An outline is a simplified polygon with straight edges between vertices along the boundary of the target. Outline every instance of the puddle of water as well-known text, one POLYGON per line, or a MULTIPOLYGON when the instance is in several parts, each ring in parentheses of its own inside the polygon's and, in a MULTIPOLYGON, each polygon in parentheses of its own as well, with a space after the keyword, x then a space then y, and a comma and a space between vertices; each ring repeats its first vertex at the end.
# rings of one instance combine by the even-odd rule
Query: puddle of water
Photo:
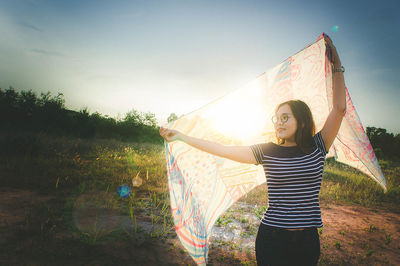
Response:
POLYGON ((235 216, 239 218, 238 219, 232 218, 229 219, 232 221, 225 225, 219 226, 214 225, 212 232, 211 239, 211 243, 217 243, 220 241, 226 242, 230 242, 238 244, 242 247, 255 249, 256 232, 258 229, 260 221, 253 211, 257 208, 257 205, 254 205, 241 202, 236 202, 228 211, 239 214, 235 216), (248 222, 242 223, 239 219, 247 219, 248 222), (253 228, 251 233, 248 228, 249 226, 253 228))
MULTIPOLYGON (((109 233, 118 228, 121 228, 131 233, 135 233, 142 237, 146 232, 147 234, 164 231, 163 225, 158 224, 154 224, 150 221, 144 221, 136 216, 136 224, 128 215, 120 215, 115 208, 111 207, 105 208, 105 204, 98 199, 94 200, 92 195, 86 196, 83 200, 79 201, 75 204, 74 215, 74 222, 76 227, 80 230, 87 233, 104 235, 109 233)), ((228 242, 237 244, 243 248, 254 248, 256 236, 260 221, 254 212, 258 205, 249 204, 241 202, 236 202, 227 212, 231 213, 233 217, 237 217, 237 219, 231 218, 229 223, 220 226, 214 225, 212 230, 210 243, 228 242), (244 218, 247 222, 242 222, 244 218)), ((142 205, 146 206, 145 201, 142 205)))
MULTIPOLYGON (((258 206, 241 202, 237 202, 229 211, 242 213, 241 215, 237 215, 238 219, 230 218, 231 222, 225 225, 220 226, 214 225, 211 234, 210 243, 217 243, 221 241, 235 243, 239 245, 243 248, 253 248, 254 250, 256 235, 260 221, 253 211, 258 206), (243 218, 247 219, 247 222, 243 223, 238 220, 243 218), (253 228, 249 233, 249 226, 253 228)), ((159 224, 153 224, 148 221, 144 221, 136 218, 137 227, 148 233, 154 232, 158 230, 163 230, 163 226, 159 224)), ((135 226, 134 222, 128 216, 119 216, 117 220, 119 220, 119 226, 130 232, 134 232, 135 226)))
MULTIPOLYGON (((151 222, 141 220, 137 218, 136 219, 136 224, 137 228, 139 228, 143 231, 147 232, 148 233, 158 230, 162 229, 163 227, 162 225, 158 224, 154 224, 151 222)), ((129 230, 127 231, 135 230, 135 219, 133 222, 130 217, 125 216, 121 216, 120 219, 119 226, 124 229, 129 230)))
POLYGON ((103 236, 114 230, 118 226, 119 220, 119 211, 116 203, 111 196, 103 192, 90 192, 80 195, 75 201, 72 212, 73 224, 82 232, 91 235, 103 236))

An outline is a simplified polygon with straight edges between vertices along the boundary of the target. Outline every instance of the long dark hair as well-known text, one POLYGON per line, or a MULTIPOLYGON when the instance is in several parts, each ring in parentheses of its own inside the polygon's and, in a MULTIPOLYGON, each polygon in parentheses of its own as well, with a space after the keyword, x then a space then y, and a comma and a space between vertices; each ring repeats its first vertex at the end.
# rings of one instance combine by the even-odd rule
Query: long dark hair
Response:
MULTIPOLYGON (((275 110, 275 114, 277 113, 278 109, 282 106, 286 104, 290 107, 293 114, 297 122, 297 129, 295 135, 295 141, 297 145, 303 152, 308 153, 312 152, 313 148, 312 142, 312 138, 315 134, 315 125, 313 117, 310 109, 306 103, 300 100, 289 100, 278 105, 275 110)), ((285 143, 285 140, 278 138, 275 131, 275 136, 279 145, 285 143)))

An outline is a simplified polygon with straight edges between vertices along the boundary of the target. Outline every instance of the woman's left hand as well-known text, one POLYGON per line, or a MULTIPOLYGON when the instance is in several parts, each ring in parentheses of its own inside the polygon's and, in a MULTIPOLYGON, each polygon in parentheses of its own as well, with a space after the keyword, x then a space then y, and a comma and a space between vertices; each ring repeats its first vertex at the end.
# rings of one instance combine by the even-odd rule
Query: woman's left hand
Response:
POLYGON ((325 35, 324 38, 329 47, 333 50, 336 50, 335 46, 334 46, 332 41, 328 35, 325 35))
MULTIPOLYGON (((335 63, 340 63, 340 60, 335 46, 334 46, 332 41, 329 36, 325 35, 324 38, 326 42, 326 43, 330 48, 332 55, 332 62, 335 66, 335 63)), ((340 67, 339 65, 338 67, 340 67)))

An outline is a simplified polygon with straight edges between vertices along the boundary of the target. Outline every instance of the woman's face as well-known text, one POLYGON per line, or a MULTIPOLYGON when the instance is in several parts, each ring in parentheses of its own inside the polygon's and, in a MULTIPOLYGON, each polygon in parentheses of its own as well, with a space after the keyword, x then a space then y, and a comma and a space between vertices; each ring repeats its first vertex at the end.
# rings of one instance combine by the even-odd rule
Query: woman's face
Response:
POLYGON ((278 138, 283 139, 287 142, 295 142, 295 135, 297 128, 297 122, 293 115, 292 111, 289 105, 285 104, 279 108, 276 114, 277 119, 278 118, 276 123, 274 123, 275 131, 278 138), (283 121, 288 120, 285 122, 283 121))

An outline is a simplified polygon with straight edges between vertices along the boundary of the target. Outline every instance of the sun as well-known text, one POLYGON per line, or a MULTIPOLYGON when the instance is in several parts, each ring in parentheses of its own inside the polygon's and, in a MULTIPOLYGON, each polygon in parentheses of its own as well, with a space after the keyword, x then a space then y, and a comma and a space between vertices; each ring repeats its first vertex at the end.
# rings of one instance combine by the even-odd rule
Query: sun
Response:
POLYGON ((235 91, 229 94, 216 102, 211 103, 204 115, 210 120, 211 120, 216 131, 220 132, 221 134, 245 141, 260 133, 263 129, 265 125, 265 115, 263 112, 262 106, 258 104, 256 100, 259 95, 259 88, 248 87, 243 89, 235 91))

